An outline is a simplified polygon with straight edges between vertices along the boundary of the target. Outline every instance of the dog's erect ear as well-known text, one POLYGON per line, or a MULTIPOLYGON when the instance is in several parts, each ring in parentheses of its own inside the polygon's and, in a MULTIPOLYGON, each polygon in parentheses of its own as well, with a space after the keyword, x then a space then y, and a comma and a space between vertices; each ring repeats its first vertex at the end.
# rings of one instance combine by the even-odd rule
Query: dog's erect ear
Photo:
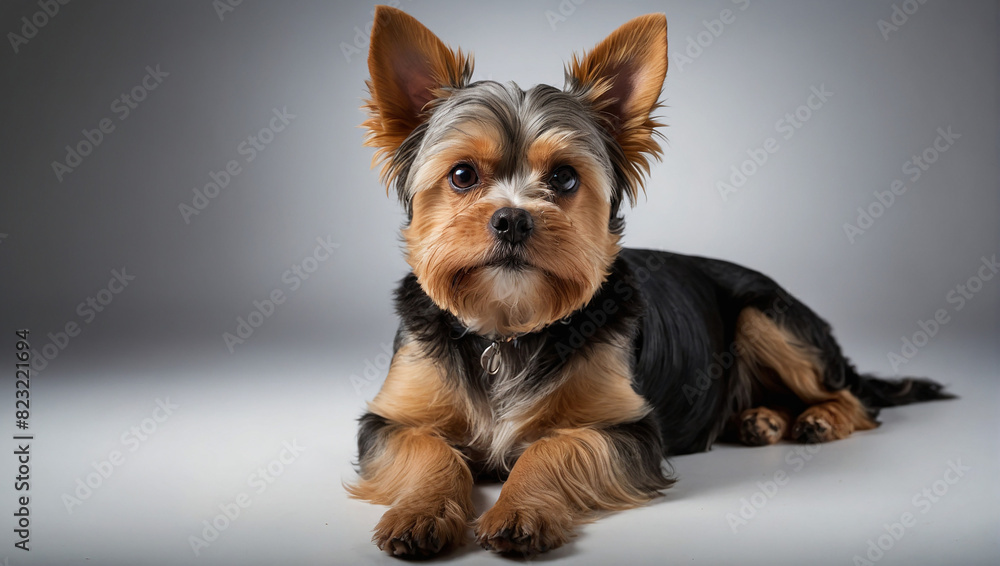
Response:
POLYGON ((664 14, 650 14, 633 19, 623 25, 581 58, 574 57, 567 71, 567 90, 579 93, 607 118, 607 126, 624 150, 629 165, 626 172, 630 181, 630 197, 635 198, 637 187, 641 186, 643 174, 649 170, 649 156, 658 157, 662 151, 653 136, 655 127, 662 126, 650 116, 659 105, 658 100, 668 67, 667 23, 664 14))
POLYGON ((395 173, 389 160, 410 133, 427 118, 428 103, 448 95, 449 89, 462 87, 468 84, 472 74, 472 60, 460 51, 453 52, 430 31, 413 17, 400 10, 385 6, 376 6, 368 62, 371 79, 367 82, 370 96, 366 102, 369 118, 362 125, 368 129, 367 145, 378 148, 372 163, 386 162, 383 172, 383 180, 391 181, 395 173))

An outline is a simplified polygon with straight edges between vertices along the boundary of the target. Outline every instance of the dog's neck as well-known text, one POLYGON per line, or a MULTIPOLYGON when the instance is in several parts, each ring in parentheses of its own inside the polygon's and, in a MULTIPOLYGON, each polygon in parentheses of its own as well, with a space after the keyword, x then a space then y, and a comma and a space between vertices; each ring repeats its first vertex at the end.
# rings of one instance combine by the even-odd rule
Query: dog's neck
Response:
POLYGON ((461 337, 469 335, 478 337, 488 341, 500 343, 515 342, 519 339, 526 336, 543 333, 548 329, 558 324, 569 324, 576 314, 584 310, 585 306, 563 318, 547 324, 540 328, 530 331, 525 332, 505 333, 494 332, 490 333, 482 333, 474 331, 451 313, 453 318, 452 324, 453 334, 456 337, 461 337))
POLYGON ((499 372, 503 363, 503 357, 501 349, 501 344, 512 343, 516 348, 518 339, 529 335, 546 333, 551 326, 558 324, 567 325, 571 323, 573 316, 585 309, 587 305, 565 317, 536 330, 505 335, 497 333, 482 335, 473 331, 453 315, 453 332, 458 338, 470 335, 478 337, 490 343, 484 348, 480 358, 480 365, 488 375, 494 375, 499 372))
POLYGON ((525 371, 544 381, 547 375, 556 373, 572 359, 588 350, 591 344, 614 341, 614 337, 631 336, 637 326, 642 309, 642 300, 631 270, 623 259, 617 259, 606 280, 585 306, 568 316, 535 330, 510 336, 490 335, 473 331, 452 313, 439 307, 423 290, 413 273, 403 280, 396 292, 396 308, 402 319, 399 339, 418 342, 422 351, 438 360, 447 360, 448 374, 464 382, 479 383, 479 376, 492 377, 484 367, 484 353, 495 344, 502 365, 497 374, 521 373, 525 371))

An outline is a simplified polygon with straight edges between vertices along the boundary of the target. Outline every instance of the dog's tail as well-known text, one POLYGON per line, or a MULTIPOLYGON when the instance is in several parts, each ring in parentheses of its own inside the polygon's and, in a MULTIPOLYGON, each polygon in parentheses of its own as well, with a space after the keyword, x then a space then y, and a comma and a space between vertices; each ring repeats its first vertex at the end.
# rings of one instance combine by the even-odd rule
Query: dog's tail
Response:
POLYGON ((885 379, 866 374, 858 374, 851 391, 868 407, 877 408, 897 406, 936 400, 954 399, 956 396, 944 390, 944 385, 925 378, 906 377, 897 379, 885 379))

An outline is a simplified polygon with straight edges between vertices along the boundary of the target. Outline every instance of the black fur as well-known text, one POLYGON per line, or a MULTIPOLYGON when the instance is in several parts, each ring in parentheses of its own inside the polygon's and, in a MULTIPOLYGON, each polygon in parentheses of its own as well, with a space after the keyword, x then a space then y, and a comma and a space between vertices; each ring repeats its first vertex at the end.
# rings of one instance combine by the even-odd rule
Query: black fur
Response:
MULTIPOLYGON (((827 323, 765 275, 725 261, 647 250, 623 249, 599 289, 579 311, 540 330, 502 342, 472 332, 433 302, 412 273, 401 281, 395 296, 400 323, 393 350, 415 343, 414 352, 430 359, 459 401, 454 411, 469 410, 468 431, 447 430, 449 443, 462 452, 474 477, 504 479, 520 452, 530 442, 573 419, 593 422, 589 415, 534 421, 532 411, 559 410, 558 404, 532 403, 554 392, 578 371, 600 371, 608 353, 598 345, 611 344, 620 379, 621 363, 628 361, 632 388, 644 398, 649 410, 625 390, 631 408, 617 418, 589 425, 611 448, 611 460, 597 463, 602 474, 611 466, 615 477, 636 501, 655 495, 674 481, 662 460, 667 456, 708 450, 742 411, 766 403, 798 413, 806 404, 751 375, 745 359, 740 359, 736 345, 749 338, 736 326, 744 309, 755 308, 776 324, 823 367, 822 383, 828 391, 848 389, 862 402, 873 420, 881 407, 952 397, 936 382, 912 378, 890 381, 859 373, 844 356, 827 323), (481 359, 488 347, 500 348, 501 369, 493 376, 483 369, 481 359)), ((491 161, 493 181, 505 183, 528 201, 537 200, 538 180, 551 172, 533 171, 528 149, 544 134, 554 132, 577 152, 583 152, 601 164, 607 175, 589 180, 607 196, 609 234, 621 235, 625 223, 620 210, 626 200, 634 203, 651 159, 661 154, 653 139, 645 140, 646 130, 660 125, 647 115, 659 105, 635 110, 648 116, 622 115, 615 111, 639 101, 617 96, 653 78, 659 67, 645 63, 659 47, 650 40, 645 57, 598 59, 600 77, 578 78, 568 71, 565 91, 544 84, 526 90, 488 80, 471 83, 472 66, 467 60, 459 78, 429 94, 438 97, 423 106, 417 125, 394 151, 369 122, 376 144, 389 155, 382 175, 391 181, 411 223, 414 215, 413 197, 426 188, 425 177, 444 174, 430 158, 461 142, 466 124, 489 125, 500 155, 491 161), (650 118, 636 132, 634 118, 650 118), (623 76, 635 84, 618 84, 623 76)), ((368 412, 359 420, 359 472, 385 449, 388 438, 404 426, 368 412)), ((494 550, 492 539, 533 552, 550 548, 543 535, 509 523, 498 532, 477 531, 481 544, 494 550)), ((396 129, 391 111, 387 122, 372 101, 370 119, 396 129)), ((373 30, 372 45, 380 44, 378 27, 373 30)), ((579 507, 579 493, 566 502, 579 507)), ((755 368, 766 379, 770 370, 755 368)), ((512 523, 526 523, 527 513, 512 523)), ((407 541, 407 553, 417 554, 407 541)))
POLYGON ((659 426, 652 414, 638 421, 612 426, 603 431, 609 438, 616 451, 618 469, 630 474, 628 485, 634 486, 653 496, 657 492, 671 486, 675 481, 671 474, 663 469, 663 457, 664 453, 659 426))
POLYGON ((767 276, 755 271, 726 261, 647 250, 625 249, 620 256, 639 274, 644 267, 650 275, 637 283, 648 307, 636 343, 635 379, 643 395, 658 409, 662 433, 668 455, 708 450, 729 417, 751 407, 749 392, 740 390, 732 378, 735 360, 730 351, 738 315, 744 308, 754 307, 817 351, 825 369, 824 384, 829 390, 848 389, 862 400, 873 419, 881 407, 952 397, 936 382, 909 378, 895 382, 860 374, 842 353, 829 324, 767 276), (722 368, 722 374, 716 378, 713 368, 722 368))
POLYGON ((950 393, 943 391, 943 385, 924 378, 904 378, 896 380, 879 379, 864 375, 858 375, 858 385, 855 393, 868 407, 888 407, 941 399, 952 399, 956 397, 950 393))
POLYGON ((373 413, 368 412, 359 419, 358 446, 358 460, 357 465, 359 469, 363 469, 365 465, 370 459, 374 455, 380 451, 385 439, 388 429, 392 426, 387 419, 373 413))
MULTIPOLYGON (((575 313, 567 320, 553 324, 538 332, 524 335, 509 343, 500 343, 505 363, 524 371, 527 378, 521 386, 528 390, 536 390, 550 383, 571 357, 586 354, 586 350, 596 344, 609 341, 621 335, 630 336, 634 331, 642 306, 635 289, 628 282, 628 265, 619 260, 608 278, 586 307, 575 313), (615 312, 605 311, 609 303, 615 312)), ((401 283, 396 292, 397 311, 401 319, 400 333, 422 343, 423 349, 443 364, 447 378, 453 380, 457 386, 468 388, 474 396, 485 397, 491 381, 480 365, 480 356, 491 340, 466 331, 452 314, 439 308, 421 288, 415 276, 410 274, 401 283)))
MULTIPOLYGON (((541 331, 522 336, 513 342, 501 344, 504 362, 525 375, 508 394, 528 397, 539 394, 548 386, 553 385, 563 367, 575 356, 585 356, 594 345, 634 334, 641 316, 643 303, 636 287, 632 284, 629 265, 623 260, 618 260, 608 278, 586 307, 566 320, 551 325, 541 331)), ((483 401, 488 399, 493 378, 481 368, 480 356, 491 340, 466 331, 453 315, 437 307, 421 288, 415 276, 411 273, 400 284, 396 292, 396 304, 401 323, 395 345, 397 350, 405 339, 421 342, 421 349, 442 365, 443 372, 455 387, 464 388, 471 398, 483 401)), ((658 424, 651 419, 604 430, 623 459, 622 463, 637 479, 636 485, 654 490, 668 487, 672 481, 664 477, 660 465, 663 453, 658 424)), ((362 417, 359 438, 360 461, 364 463, 364 458, 387 425, 386 420, 369 413, 362 417)), ((504 479, 507 470, 488 465, 471 452, 466 451, 470 466, 477 476, 504 479)))
MULTIPOLYGON (((645 421, 606 429, 623 455, 631 452, 633 472, 644 478, 641 485, 670 485, 660 472, 659 457, 708 450, 731 416, 751 407, 750 391, 734 379, 735 359, 731 352, 737 317, 743 308, 754 307, 817 351, 825 368, 824 385, 831 390, 847 388, 865 404, 873 418, 881 407, 952 397, 936 382, 909 378, 892 382, 859 373, 843 355, 826 322, 774 282, 758 272, 724 261, 650 250, 623 249, 605 282, 588 304, 568 319, 501 345, 505 362, 525 375, 511 393, 531 396, 546 389, 571 357, 584 356, 596 344, 625 336, 633 343, 633 385, 655 410, 645 421)), ((396 293, 396 307, 401 320, 396 347, 405 339, 417 340, 441 364, 448 379, 475 398, 487 400, 492 379, 480 367, 480 355, 492 340, 466 331, 454 316, 436 306, 422 289, 412 273, 402 281, 396 293)), ((362 463, 388 424, 382 418, 369 414, 362 417, 358 451, 362 463)), ((473 467, 487 473, 499 471, 477 467, 473 460, 473 467)))

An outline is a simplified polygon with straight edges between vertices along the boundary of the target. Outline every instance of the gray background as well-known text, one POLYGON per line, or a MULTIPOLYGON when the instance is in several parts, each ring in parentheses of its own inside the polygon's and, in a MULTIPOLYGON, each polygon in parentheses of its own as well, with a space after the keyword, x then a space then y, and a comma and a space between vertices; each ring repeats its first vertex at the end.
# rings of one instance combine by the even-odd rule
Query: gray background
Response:
MULTIPOLYGON (((33 349, 55 353, 32 382, 32 552, 13 549, 12 524, 0 523, 9 564, 356 563, 386 561, 367 540, 382 509, 347 499, 339 483, 352 479, 354 421, 385 375, 385 348, 395 328, 390 291, 406 270, 397 233, 403 216, 369 167, 372 150, 361 145, 367 38, 374 3, 244 2, 220 18, 211 2, 70 2, 15 51, 7 41, 0 48, 3 88, 0 181, 0 356, 11 375, 0 389, 3 429, 13 435, 13 330, 30 327, 33 349), (254 503, 197 558, 187 541, 242 490, 254 503), (243 169, 189 224, 177 208, 235 158, 243 169), (125 452, 125 462, 70 514, 62 500, 113 450, 125 452), (277 288, 287 299, 231 353, 222 337, 277 288), (60 182, 51 167, 106 117, 116 128, 60 182), (296 116, 250 164, 238 151, 241 142, 267 125, 276 107, 296 116), (123 267, 135 279, 89 322, 77 309, 123 267), (111 107, 156 65, 169 75, 123 120, 111 107), (273 461, 292 439, 308 448, 259 493, 250 484, 256 469, 273 461), (282 274, 312 255, 319 236, 340 246, 294 291, 282 274), (181 406, 131 452, 121 435, 153 416, 159 398, 181 406), (58 336, 69 322, 80 326, 76 337, 58 336)), ((988 280, 960 311, 947 297, 1000 248, 998 165, 998 3, 927 1, 886 39, 877 25, 894 14, 891 1, 537 2, 445 2, 402 0, 401 5, 446 41, 476 52, 476 78, 562 85, 562 61, 597 42, 630 17, 656 11, 668 14, 671 63, 664 90, 665 158, 653 168, 646 196, 628 216, 625 244, 731 259, 770 274, 832 322, 847 353, 866 371, 931 375, 959 391, 962 401, 887 411, 879 430, 824 447, 799 471, 789 465, 790 444, 752 450, 731 447, 673 460, 682 482, 648 508, 614 515, 582 529, 580 539, 546 558, 600 564, 624 555, 637 562, 848 563, 902 513, 916 510, 918 522, 878 563, 997 563, 1000 528, 997 396, 1000 278, 988 280), (725 520, 778 469, 791 470, 791 482, 735 534, 725 520), (716 187, 770 136, 780 148, 727 200, 716 187), (956 459, 973 468, 925 514, 911 501, 956 459), (908 188, 852 243, 843 230, 897 178, 908 188), (908 363, 893 369, 889 357, 941 308, 950 318, 908 363), (948 127, 961 137, 913 183, 902 167, 948 127), (822 85, 833 95, 787 140, 777 128, 822 85), (708 41, 707 24, 727 8, 736 18, 708 41)), ((5 2, 0 9, 0 31, 17 33, 40 8, 33 2, 5 2)), ((469 544, 448 559, 493 564, 498 560, 469 544)), ((6 479, 0 509, 9 521, 16 495, 6 479)), ((0 478, 16 475, 14 457, 0 457, 0 478)), ((497 495, 489 485, 476 495, 481 510, 497 495)))

